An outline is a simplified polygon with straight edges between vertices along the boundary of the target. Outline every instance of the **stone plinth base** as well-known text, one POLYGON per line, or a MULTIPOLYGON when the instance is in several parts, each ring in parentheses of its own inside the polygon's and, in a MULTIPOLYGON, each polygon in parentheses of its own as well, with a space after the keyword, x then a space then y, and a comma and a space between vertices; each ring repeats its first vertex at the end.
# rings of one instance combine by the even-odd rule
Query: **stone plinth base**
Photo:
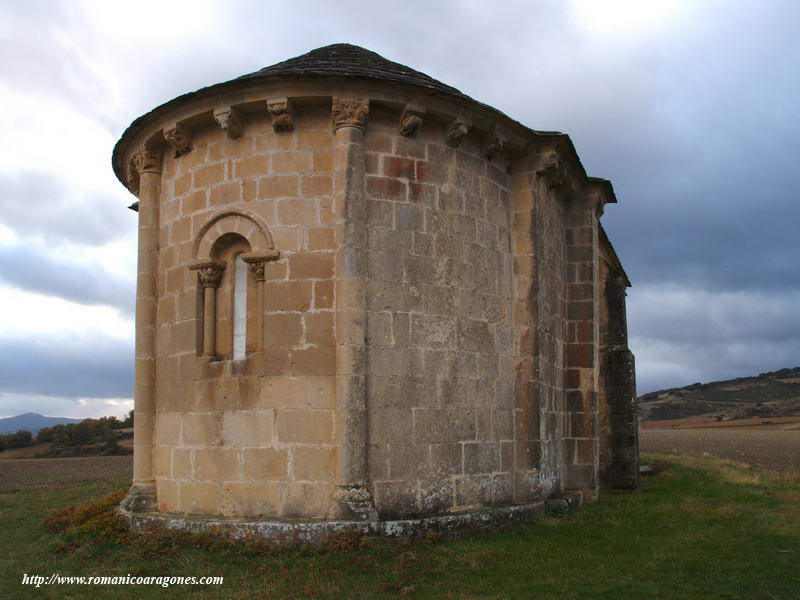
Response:
MULTIPOLYGON (((500 506, 459 513, 407 519, 364 521, 314 521, 222 519, 155 512, 137 513, 126 511, 123 507, 117 510, 128 520, 133 531, 142 531, 152 528, 183 530, 194 532, 211 532, 236 539, 263 538, 288 546, 307 543, 314 544, 323 543, 332 536, 345 532, 353 532, 369 537, 404 538, 419 536, 431 532, 447 537, 457 536, 462 533, 499 528, 522 523, 529 523, 541 518, 553 505, 553 499, 532 504, 500 506)), ((563 499, 564 510, 572 510, 581 503, 571 497, 563 499)))
POLYGON ((156 495, 156 489, 155 485, 151 485, 138 483, 134 483, 123 500, 120 506, 121 511, 129 513, 147 512, 155 509, 157 504, 156 495))

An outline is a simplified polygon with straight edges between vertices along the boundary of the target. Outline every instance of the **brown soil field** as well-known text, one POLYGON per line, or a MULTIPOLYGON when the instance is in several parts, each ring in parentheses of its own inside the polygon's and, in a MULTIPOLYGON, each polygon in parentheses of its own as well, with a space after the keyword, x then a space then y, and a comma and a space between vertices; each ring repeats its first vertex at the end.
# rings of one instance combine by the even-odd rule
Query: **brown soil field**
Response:
POLYGON ((132 454, 122 456, 94 457, 79 457, 75 458, 6 460, 0 461, 0 491, 8 491, 16 489, 53 488, 69 486, 77 481, 100 480, 132 476, 132 454))
POLYGON ((715 429, 662 429, 640 430, 640 447, 642 452, 673 452, 708 453, 718 457, 738 461, 754 467, 800 475, 800 430, 751 429, 717 428, 715 429))
POLYGON ((7 450, 0 452, 0 460, 11 460, 32 458, 39 453, 48 451, 52 445, 51 443, 41 443, 26 447, 7 450))
POLYGON ((725 421, 716 421, 714 417, 700 416, 680 419, 658 420, 646 421, 640 424, 640 429, 675 429, 698 428, 748 428, 761 430, 766 429, 787 429, 792 430, 800 428, 800 417, 760 417, 737 419, 725 421))

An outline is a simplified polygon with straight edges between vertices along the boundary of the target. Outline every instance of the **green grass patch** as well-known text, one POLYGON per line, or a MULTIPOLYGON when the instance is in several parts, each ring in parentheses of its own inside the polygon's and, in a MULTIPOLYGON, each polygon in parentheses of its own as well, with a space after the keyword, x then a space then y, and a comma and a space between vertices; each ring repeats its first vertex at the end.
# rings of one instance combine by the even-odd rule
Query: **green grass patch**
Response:
POLYGON ((103 496, 125 487, 125 481, 86 482, 55 490, 35 490, 0 493, 0 598, 300 598, 477 598, 741 600, 799 599, 800 593, 800 481, 709 457, 654 454, 645 459, 658 467, 637 492, 605 494, 601 500, 568 517, 552 517, 527 526, 450 541, 431 539, 388 543, 344 537, 321 549, 277 550, 263 543, 231 544, 210 536, 158 535, 143 537, 127 534, 109 512, 120 496, 103 496), (225 576, 222 586, 83 586, 71 585, 33 587, 20 585, 23 573, 49 576, 53 571, 65 575, 102 576, 148 575, 157 576, 225 576))

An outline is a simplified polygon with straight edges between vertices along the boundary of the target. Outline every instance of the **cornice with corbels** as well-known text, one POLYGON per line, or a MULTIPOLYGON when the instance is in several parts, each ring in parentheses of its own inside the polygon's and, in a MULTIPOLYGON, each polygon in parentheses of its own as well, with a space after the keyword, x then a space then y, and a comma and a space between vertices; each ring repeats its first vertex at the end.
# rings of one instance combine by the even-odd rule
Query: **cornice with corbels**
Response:
MULTIPOLYGON (((398 134, 409 137, 416 136, 429 120, 445 121, 443 144, 457 149, 468 136, 478 138, 480 155, 489 161, 504 155, 509 161, 527 155, 533 157, 534 170, 549 186, 567 194, 574 194, 580 191, 588 180, 568 136, 554 132, 534 132, 500 115, 495 117, 483 107, 460 107, 441 99, 424 100, 426 106, 422 106, 417 97, 409 95, 407 103, 399 104, 391 91, 364 96, 329 96, 331 103, 331 123, 334 131, 343 127, 366 128, 371 103, 381 104, 400 112, 398 134), (448 114, 447 109, 451 104, 456 110, 448 114)), ((145 145, 148 149, 138 151, 131 156, 131 166, 125 173, 129 190, 138 194, 138 177, 141 172, 160 172, 160 158, 154 160, 159 146, 169 145, 178 160, 192 149, 192 129, 202 127, 211 118, 231 140, 243 136, 248 114, 258 109, 257 96, 251 95, 235 103, 212 105, 194 114, 186 112, 176 120, 167 121, 167 126, 150 134, 145 145)), ((270 115, 274 131, 278 133, 292 131, 296 126, 294 97, 275 97, 265 96, 260 102, 270 115)), ((303 102, 307 103, 314 95, 303 95, 303 102)), ((321 100, 326 96, 317 96, 321 100)))

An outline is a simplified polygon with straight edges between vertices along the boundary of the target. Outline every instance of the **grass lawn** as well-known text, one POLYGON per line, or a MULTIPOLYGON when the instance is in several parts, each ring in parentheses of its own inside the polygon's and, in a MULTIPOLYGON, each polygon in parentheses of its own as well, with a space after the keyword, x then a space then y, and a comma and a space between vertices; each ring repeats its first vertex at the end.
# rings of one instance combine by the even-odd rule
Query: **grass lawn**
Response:
POLYGON ((423 540, 399 543, 363 543, 355 549, 262 552, 255 548, 204 548, 165 543, 149 545, 140 541, 125 545, 89 536, 67 537, 46 531, 41 522, 54 509, 81 504, 127 486, 124 480, 85 482, 58 489, 0 493, 0 598, 269 598, 436 598, 673 600, 767 600, 800 598, 800 481, 753 470, 707 456, 650 455, 645 459, 660 468, 636 493, 605 494, 602 499, 567 518, 553 517, 528 526, 451 541, 423 540), (48 576, 54 572, 64 575, 103 576, 127 575, 224 576, 224 585, 168 587, 121 585, 59 585, 36 587, 20 584, 24 573, 48 576))

